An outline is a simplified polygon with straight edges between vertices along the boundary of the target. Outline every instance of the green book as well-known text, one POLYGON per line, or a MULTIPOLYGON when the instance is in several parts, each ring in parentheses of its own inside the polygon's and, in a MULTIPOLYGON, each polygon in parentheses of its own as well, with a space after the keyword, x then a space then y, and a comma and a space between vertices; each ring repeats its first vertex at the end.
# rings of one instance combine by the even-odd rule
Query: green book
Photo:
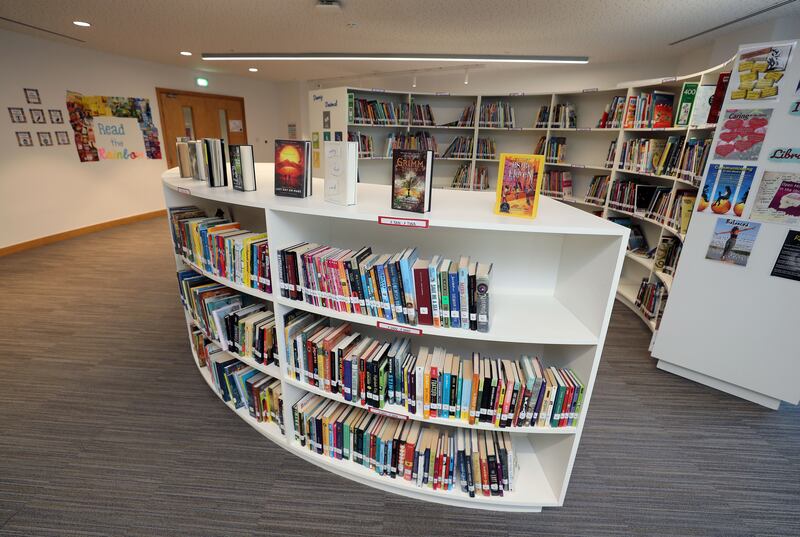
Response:
POLYGON ((563 404, 566 388, 559 374, 555 368, 550 368, 551 371, 557 383, 556 395, 551 415, 550 425, 553 427, 558 427, 561 416, 561 411, 563 404))
POLYGON ((444 259, 439 267, 439 282, 441 310, 440 316, 442 327, 450 327, 450 312, 449 289, 449 273, 451 261, 448 259, 444 259))
POLYGON ((699 84, 696 82, 684 82, 677 111, 675 115, 675 126, 688 126, 692 115, 692 111, 699 84))

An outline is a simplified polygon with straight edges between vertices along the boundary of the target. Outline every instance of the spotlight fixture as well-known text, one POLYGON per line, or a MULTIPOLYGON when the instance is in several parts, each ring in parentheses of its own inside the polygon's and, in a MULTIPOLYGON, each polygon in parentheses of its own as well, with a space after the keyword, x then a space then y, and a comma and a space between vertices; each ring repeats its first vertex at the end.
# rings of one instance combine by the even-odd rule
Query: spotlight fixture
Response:
POLYGON ((464 84, 467 85, 469 84, 469 71, 467 70, 465 70, 465 73, 464 84))
POLYGON ((251 66, 248 70, 251 72, 258 72, 258 68, 252 67, 251 66))
POLYGON ((83 21, 73 21, 73 23, 75 26, 84 27, 90 27, 91 25, 90 23, 83 21))
POLYGON ((188 51, 180 51, 179 54, 183 56, 192 56, 192 52, 188 51))
POLYGON ((589 60, 587 56, 523 56, 501 55, 461 55, 439 54, 416 54, 412 53, 404 54, 380 53, 371 54, 355 53, 338 53, 317 52, 313 53, 202 53, 202 59, 210 61, 407 61, 493 63, 543 63, 566 64, 586 64, 589 60))
POLYGON ((417 86, 417 79, 416 74, 413 78, 412 84, 412 88, 416 88, 417 86))

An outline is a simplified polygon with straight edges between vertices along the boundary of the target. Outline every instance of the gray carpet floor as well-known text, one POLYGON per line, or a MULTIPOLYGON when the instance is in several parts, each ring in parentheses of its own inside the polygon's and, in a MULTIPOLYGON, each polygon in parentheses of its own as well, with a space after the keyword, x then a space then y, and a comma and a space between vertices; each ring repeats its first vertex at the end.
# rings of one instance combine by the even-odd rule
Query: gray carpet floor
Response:
POLYGON ((160 219, 118 228, 0 258, 0 506, 0 537, 77 536, 373 536, 394 537, 425 536, 787 536, 800 536, 800 410, 789 406, 773 412, 657 370, 646 349, 651 333, 621 304, 615 308, 594 394, 564 507, 523 515, 449 508, 383 493, 328 473, 274 446, 229 411, 209 389, 194 367, 178 298, 166 222, 160 219))

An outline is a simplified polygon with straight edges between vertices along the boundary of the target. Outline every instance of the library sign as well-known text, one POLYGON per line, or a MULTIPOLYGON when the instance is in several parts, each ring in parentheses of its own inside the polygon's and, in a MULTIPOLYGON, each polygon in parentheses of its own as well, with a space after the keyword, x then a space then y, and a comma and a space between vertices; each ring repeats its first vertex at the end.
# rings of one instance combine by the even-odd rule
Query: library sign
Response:
POLYGON ((67 91, 67 107, 79 158, 83 162, 93 162, 101 160, 127 160, 162 159, 158 131, 152 120, 152 114, 148 99, 131 97, 89 96, 67 91))

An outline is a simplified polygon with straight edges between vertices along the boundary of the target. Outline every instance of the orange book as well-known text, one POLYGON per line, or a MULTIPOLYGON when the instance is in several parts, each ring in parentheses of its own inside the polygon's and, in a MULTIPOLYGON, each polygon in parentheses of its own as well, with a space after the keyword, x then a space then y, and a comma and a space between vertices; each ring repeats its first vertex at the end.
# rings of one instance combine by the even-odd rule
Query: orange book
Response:
POLYGON ((480 370, 482 363, 479 353, 475 352, 472 359, 473 370, 472 374, 473 376, 472 380, 470 404, 469 409, 469 423, 474 424, 476 420, 478 410, 477 403, 478 395, 480 386, 480 382, 483 376, 480 370))
POLYGON ((490 496, 491 492, 490 489, 490 485, 488 463, 486 441, 485 434, 481 433, 478 437, 479 451, 479 457, 481 480, 481 489, 484 496, 490 496))

